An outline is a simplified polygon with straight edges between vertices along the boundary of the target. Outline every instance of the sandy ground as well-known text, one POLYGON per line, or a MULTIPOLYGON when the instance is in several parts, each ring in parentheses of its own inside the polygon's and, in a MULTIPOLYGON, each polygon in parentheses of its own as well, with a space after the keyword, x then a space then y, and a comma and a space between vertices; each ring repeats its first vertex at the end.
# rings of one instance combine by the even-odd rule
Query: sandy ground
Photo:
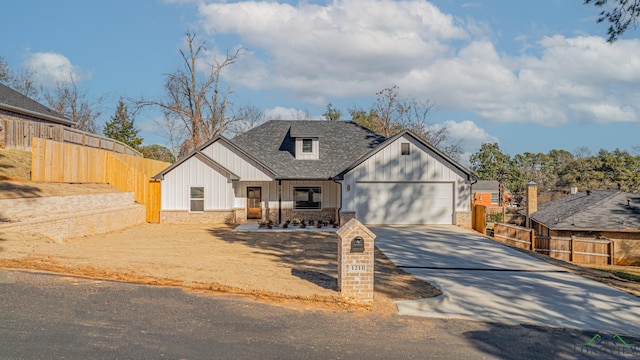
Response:
MULTIPOLYGON (((230 226, 146 224, 104 235, 73 239, 61 244, 42 237, 20 234, 0 234, 0 267, 41 270, 142 283, 180 286, 189 290, 219 293, 245 294, 252 297, 272 302, 287 303, 295 302, 333 308, 361 308, 344 302, 337 291, 337 236, 332 233, 311 232, 265 233, 247 233, 233 232, 230 226)), ((380 251, 376 253, 375 304, 368 310, 390 313, 395 312, 394 300, 432 297, 440 294, 439 290, 395 267, 380 251)))

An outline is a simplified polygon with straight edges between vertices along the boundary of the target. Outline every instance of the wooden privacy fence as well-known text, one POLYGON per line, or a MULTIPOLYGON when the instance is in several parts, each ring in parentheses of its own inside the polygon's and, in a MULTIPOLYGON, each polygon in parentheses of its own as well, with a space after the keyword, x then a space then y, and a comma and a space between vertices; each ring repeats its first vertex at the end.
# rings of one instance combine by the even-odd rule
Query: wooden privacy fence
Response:
POLYGON ((472 212, 472 229, 482 234, 486 234, 486 206, 482 205, 473 205, 472 212))
POLYGON ((122 191, 133 192, 135 201, 147 206, 147 221, 153 222, 159 216, 160 192, 160 184, 150 179, 171 164, 169 163, 92 148, 77 145, 61 143, 49 140, 34 138, 32 144, 32 163, 31 180, 45 182, 96 183, 107 183, 122 191))
POLYGON ((75 129, 63 125, 44 122, 40 122, 22 119, 0 119, 0 127, 4 129, 0 134, 4 134, 4 140, 0 135, 0 143, 4 143, 4 147, 8 149, 16 149, 28 151, 32 150, 33 139, 37 138, 51 140, 57 142, 69 143, 99 149, 101 149, 134 156, 142 157, 141 153, 125 144, 116 140, 75 129))
POLYGON ((534 230, 508 224, 495 224, 494 231, 494 237, 502 241, 510 244, 514 246, 538 252, 560 260, 577 263, 602 265, 607 264, 613 264, 614 244, 612 240, 602 240, 571 237, 554 237, 536 236, 533 231, 534 230))
POLYGON ((509 243, 514 246, 530 250, 535 251, 535 244, 534 233, 532 229, 523 228, 515 225, 500 223, 496 223, 494 226, 494 237, 509 243))

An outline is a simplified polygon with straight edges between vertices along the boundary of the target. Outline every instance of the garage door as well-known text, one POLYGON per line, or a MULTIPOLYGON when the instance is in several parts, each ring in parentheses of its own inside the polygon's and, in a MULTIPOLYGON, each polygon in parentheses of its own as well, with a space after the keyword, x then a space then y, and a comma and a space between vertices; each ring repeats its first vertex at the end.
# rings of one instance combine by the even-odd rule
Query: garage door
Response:
POLYGON ((453 224, 453 183, 430 183, 370 182, 370 183, 356 183, 356 218, 364 224, 453 224))

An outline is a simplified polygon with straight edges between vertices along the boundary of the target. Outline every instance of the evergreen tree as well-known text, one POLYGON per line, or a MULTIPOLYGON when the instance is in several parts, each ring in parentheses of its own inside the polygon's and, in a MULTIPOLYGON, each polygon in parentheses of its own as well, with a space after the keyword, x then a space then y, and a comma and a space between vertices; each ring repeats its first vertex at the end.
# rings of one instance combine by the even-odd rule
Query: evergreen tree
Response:
POLYGON ((130 146, 137 150, 142 143, 142 138, 138 137, 139 129, 136 129, 134 123, 134 119, 130 117, 127 106, 125 104, 122 99, 120 99, 115 113, 106 124, 103 132, 105 136, 117 140, 130 146))

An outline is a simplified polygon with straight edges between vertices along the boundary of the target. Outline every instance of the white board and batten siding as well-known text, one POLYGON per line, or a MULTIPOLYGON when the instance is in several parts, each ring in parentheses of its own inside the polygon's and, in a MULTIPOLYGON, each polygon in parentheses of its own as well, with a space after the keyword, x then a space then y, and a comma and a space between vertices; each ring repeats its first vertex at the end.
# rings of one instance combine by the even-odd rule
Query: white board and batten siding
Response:
POLYGON ((268 175, 252 164, 247 161, 219 142, 216 141, 203 150, 201 151, 215 161, 239 177, 242 181, 269 181, 273 179, 268 175))
POLYGON ((228 181, 226 177, 222 175, 195 157, 192 157, 165 175, 161 189, 161 202, 163 210, 190 210, 190 187, 204 187, 204 210, 211 210, 232 209, 234 204, 234 193, 232 183, 228 181))
POLYGON ((466 174, 433 151, 416 141, 410 136, 406 135, 389 144, 346 174, 343 183, 343 198, 342 211, 355 211, 358 219, 364 223, 373 224, 452 224, 455 211, 470 211, 469 195, 470 191, 466 174), (409 143, 409 155, 401 155, 401 143, 409 143))

